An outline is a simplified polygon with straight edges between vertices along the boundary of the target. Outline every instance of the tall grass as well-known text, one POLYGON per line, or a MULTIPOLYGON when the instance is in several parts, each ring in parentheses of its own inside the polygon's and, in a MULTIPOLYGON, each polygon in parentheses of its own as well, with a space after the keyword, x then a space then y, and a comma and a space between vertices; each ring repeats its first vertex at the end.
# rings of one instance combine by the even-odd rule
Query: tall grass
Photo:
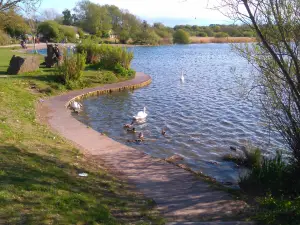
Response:
POLYGON ((86 63, 91 64, 97 65, 97 66, 102 68, 105 69, 113 70, 117 64, 118 64, 125 68, 125 69, 129 69, 130 67, 131 62, 133 58, 133 53, 129 52, 125 49, 121 47, 107 45, 103 44, 104 45, 99 45, 95 43, 90 40, 87 40, 82 43, 78 45, 77 46, 77 52, 80 53, 86 52, 86 63))
POLYGON ((256 40, 255 38, 245 37, 222 37, 218 38, 214 37, 196 37, 192 36, 194 37, 190 37, 191 43, 195 44, 206 43, 241 43, 256 42, 256 40))
POLYGON ((83 75, 83 71, 85 68, 86 53, 69 54, 65 51, 63 56, 63 60, 57 67, 57 74, 61 79, 62 81, 69 89, 73 89, 80 81, 83 75))

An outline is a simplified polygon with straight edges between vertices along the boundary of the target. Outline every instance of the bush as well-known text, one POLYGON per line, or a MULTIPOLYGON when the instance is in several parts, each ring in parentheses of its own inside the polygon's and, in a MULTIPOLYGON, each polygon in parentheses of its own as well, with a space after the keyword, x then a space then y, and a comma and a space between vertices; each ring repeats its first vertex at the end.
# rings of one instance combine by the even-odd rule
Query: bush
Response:
POLYGON ((136 72, 133 70, 129 68, 130 69, 125 69, 122 65, 118 64, 117 64, 114 69, 115 72, 122 77, 132 77, 134 76, 136 72))
POLYGON ((85 41, 81 44, 77 45, 77 51, 80 53, 86 52, 86 62, 89 64, 93 64, 95 69, 99 69, 99 68, 111 70, 114 70, 117 64, 118 65, 119 64, 126 69, 130 69, 130 64, 133 58, 133 53, 129 52, 125 49, 121 47, 105 45, 99 45, 89 40, 88 40, 86 41, 85 41))
POLYGON ((133 38, 132 36, 133 41, 135 44, 148 45, 158 45, 160 38, 154 31, 148 30, 150 31, 141 31, 137 33, 133 38))
POLYGON ((62 26, 62 25, 59 27, 60 37, 63 39, 58 41, 60 41, 64 40, 66 38, 68 42, 72 42, 72 43, 76 42, 76 33, 73 27, 67 26, 62 26))
POLYGON ((251 31, 244 31, 243 34, 244 37, 254 37, 255 36, 253 32, 251 31))
POLYGON ((100 74, 102 75, 98 78, 100 83, 104 84, 108 84, 117 82, 118 80, 118 79, 114 73, 109 71, 104 72, 106 73, 100 74))
POLYGON ((83 30, 80 28, 79 27, 77 32, 80 38, 84 38, 85 35, 84 34, 83 30))
POLYGON ((72 89, 76 87, 80 84, 83 73, 85 66, 86 55, 84 53, 82 54, 79 53, 75 54, 68 54, 65 50, 63 58, 63 62, 57 67, 57 73, 60 77, 64 84, 70 89, 72 89))
POLYGON ((199 32, 197 35, 197 37, 208 37, 208 34, 205 32, 199 32))
POLYGON ((4 31, 0 30, 0 45, 6 45, 10 44, 11 41, 10 38, 4 31))
POLYGON ((175 43, 182 44, 186 44, 190 43, 190 39, 189 34, 185 31, 181 29, 180 29, 176 31, 173 36, 173 42, 175 43))
POLYGON ((119 39, 122 44, 126 44, 129 39, 130 39, 130 35, 128 31, 124 30, 122 31, 121 31, 119 35, 119 39))
POLYGON ((280 196, 286 194, 290 195, 291 193, 298 194, 300 185, 299 181, 297 181, 296 177, 293 178, 297 173, 292 170, 293 167, 283 162, 281 153, 277 152, 276 156, 270 159, 268 158, 263 158, 260 166, 254 166, 246 176, 242 177, 239 183, 240 187, 247 192, 256 194, 261 195, 265 195, 270 193, 275 196, 280 196))
POLYGON ((262 223, 262 224, 277 225, 299 225, 300 223, 300 199, 299 197, 295 199, 277 199, 271 196, 268 196, 263 198, 259 199, 259 207, 258 214, 254 217, 254 221, 255 220, 262 223))
POLYGON ((215 32, 215 37, 218 38, 224 38, 229 37, 228 33, 222 32, 217 32, 216 34, 215 32))
POLYGON ((45 38, 50 41, 57 41, 61 38, 60 34, 59 25, 57 22, 53 21, 47 21, 40 23, 38 27, 38 33, 42 34, 44 37, 45 38))
POLYGON ((237 164, 237 165, 244 166, 251 169, 254 167, 260 167, 261 165, 262 157, 261 150, 258 148, 254 148, 250 146, 249 145, 248 149, 244 148, 242 152, 244 154, 239 154, 233 155, 231 154, 223 156, 223 160, 227 161, 231 161, 237 164))

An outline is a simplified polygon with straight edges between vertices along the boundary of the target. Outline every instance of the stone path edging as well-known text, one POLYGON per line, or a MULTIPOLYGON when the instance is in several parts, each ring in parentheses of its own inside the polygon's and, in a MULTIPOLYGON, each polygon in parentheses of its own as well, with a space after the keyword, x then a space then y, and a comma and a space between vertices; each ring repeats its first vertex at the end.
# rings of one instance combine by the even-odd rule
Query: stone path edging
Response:
POLYGON ((38 112, 41 116, 53 129, 66 138, 82 148, 90 155, 104 163, 106 167, 122 174, 142 192, 145 196, 154 200, 165 217, 170 221, 183 221, 187 222, 198 221, 214 221, 237 215, 248 205, 245 202, 237 200, 233 200, 228 193, 214 189, 207 183, 196 177, 191 173, 176 166, 159 159, 156 159, 140 151, 117 142, 105 136, 77 121, 65 107, 71 100, 89 96, 127 89, 132 89, 144 86, 151 83, 151 77, 142 73, 137 73, 134 79, 114 84, 110 84, 99 87, 69 92, 60 96, 52 97, 42 102, 38 108, 38 112))

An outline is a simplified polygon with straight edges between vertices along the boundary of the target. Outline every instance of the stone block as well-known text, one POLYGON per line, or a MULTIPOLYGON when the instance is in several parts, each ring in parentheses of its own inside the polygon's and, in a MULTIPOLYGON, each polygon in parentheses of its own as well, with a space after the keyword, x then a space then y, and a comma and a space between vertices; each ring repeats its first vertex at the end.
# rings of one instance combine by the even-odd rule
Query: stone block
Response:
POLYGON ((37 56, 32 56, 22 57, 13 55, 12 59, 11 57, 9 68, 7 69, 7 73, 11 75, 15 75, 27 72, 31 72, 35 71, 39 69, 40 61, 39 57, 37 56))

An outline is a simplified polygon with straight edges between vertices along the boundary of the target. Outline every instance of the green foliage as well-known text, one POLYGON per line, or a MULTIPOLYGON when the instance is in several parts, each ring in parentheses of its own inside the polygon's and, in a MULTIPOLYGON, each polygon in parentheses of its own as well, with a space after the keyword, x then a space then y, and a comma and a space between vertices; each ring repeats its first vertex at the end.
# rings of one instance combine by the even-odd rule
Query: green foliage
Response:
POLYGON ((231 154, 225 155, 223 156, 223 160, 227 161, 231 161, 237 164, 238 165, 246 167, 251 169, 254 167, 261 167, 262 157, 263 159, 261 151, 259 148, 248 147, 247 149, 245 148, 242 153, 237 154, 233 155, 231 154))
POLYGON ((9 45, 10 43, 10 38, 4 31, 0 30, 0 45, 9 45))
POLYGON ((60 37, 59 24, 57 22, 53 21, 47 21, 40 23, 38 26, 38 33, 42 34, 45 38, 51 41, 57 41, 60 37))
POLYGON ((129 68, 129 69, 124 68, 122 65, 118 64, 116 65, 115 66, 114 71, 119 75, 122 77, 128 77, 126 78, 134 77, 136 72, 133 70, 129 68))
POLYGON ((114 83, 118 81, 118 79, 114 73, 110 71, 106 71, 108 72, 101 74, 99 78, 98 79, 100 83, 105 84, 109 84, 114 83))
POLYGON ((218 38, 225 38, 229 36, 227 33, 223 32, 217 32, 216 34, 215 32, 215 37, 218 38))
POLYGON ((145 45, 157 45, 160 39, 159 37, 154 31, 147 28, 145 31, 141 31, 139 32, 132 38, 134 43, 136 44, 145 45))
POLYGON ((88 1, 83 0, 83 1, 78 2, 77 6, 76 7, 76 13, 77 11, 76 17, 78 18, 80 27, 82 28, 86 31, 92 34, 98 34, 99 37, 104 37, 112 28, 112 19, 109 14, 107 7, 88 1))
POLYGON ((206 32, 202 31, 198 33, 197 36, 200 37, 207 37, 208 36, 206 32))
MULTIPOLYGON (((72 42, 72 43, 76 42, 76 33, 74 27, 70 26, 66 26, 62 25, 60 27, 59 25, 60 38, 61 36, 63 40, 66 39, 67 39, 68 42, 72 42)), ((62 41, 61 39, 60 41, 62 41)))
POLYGON ((71 11, 67 9, 62 12, 63 16, 63 24, 66 25, 72 25, 72 21, 73 23, 72 18, 71 11))
POLYGON ((128 31, 126 30, 122 30, 124 31, 121 31, 119 35, 119 39, 121 43, 126 44, 129 39, 130 39, 130 35, 128 31))
POLYGON ((298 197, 294 199, 279 199, 268 195, 267 197, 261 198, 259 200, 259 207, 257 215, 254 218, 255 220, 264 224, 273 225, 299 225, 300 223, 300 197, 298 197))
POLYGON ((111 46, 103 44, 104 45, 99 45, 89 40, 85 40, 85 41, 77 46, 77 51, 80 53, 86 52, 86 62, 89 64, 94 64, 96 68, 101 68, 105 69, 114 70, 116 65, 119 64, 126 69, 130 69, 130 64, 133 58, 133 53, 129 52, 125 49, 121 47, 111 46))
POLYGON ((300 193, 300 183, 296 177, 297 172, 293 168, 293 166, 285 163, 282 159, 282 154, 278 151, 274 158, 268 158, 264 157, 261 162, 260 166, 254 166, 246 176, 242 177, 239 183, 241 188, 247 192, 256 194, 263 195, 270 193, 275 196, 288 195, 300 193))
POLYGON ((25 35, 26 33, 30 32, 30 28, 23 17, 17 13, 14 9, 10 9, 10 10, 0 15, 0 22, 1 20, 0 27, 1 30, 1 26, 4 31, 12 37, 18 37, 18 38, 25 35))
POLYGON ((253 37, 256 35, 251 31, 244 31, 243 34, 244 37, 253 37))
POLYGON ((173 35, 173 41, 174 43, 183 44, 188 44, 190 42, 189 35, 187 32, 181 29, 177 30, 173 35))
POLYGON ((66 86, 70 89, 74 89, 79 85, 80 85, 81 80, 85 66, 86 56, 83 52, 83 54, 78 53, 76 54, 69 54, 65 51, 64 53, 63 60, 57 68, 57 74, 61 79, 66 86))
POLYGON ((77 32, 80 38, 84 38, 84 31, 80 28, 78 28, 77 32))

